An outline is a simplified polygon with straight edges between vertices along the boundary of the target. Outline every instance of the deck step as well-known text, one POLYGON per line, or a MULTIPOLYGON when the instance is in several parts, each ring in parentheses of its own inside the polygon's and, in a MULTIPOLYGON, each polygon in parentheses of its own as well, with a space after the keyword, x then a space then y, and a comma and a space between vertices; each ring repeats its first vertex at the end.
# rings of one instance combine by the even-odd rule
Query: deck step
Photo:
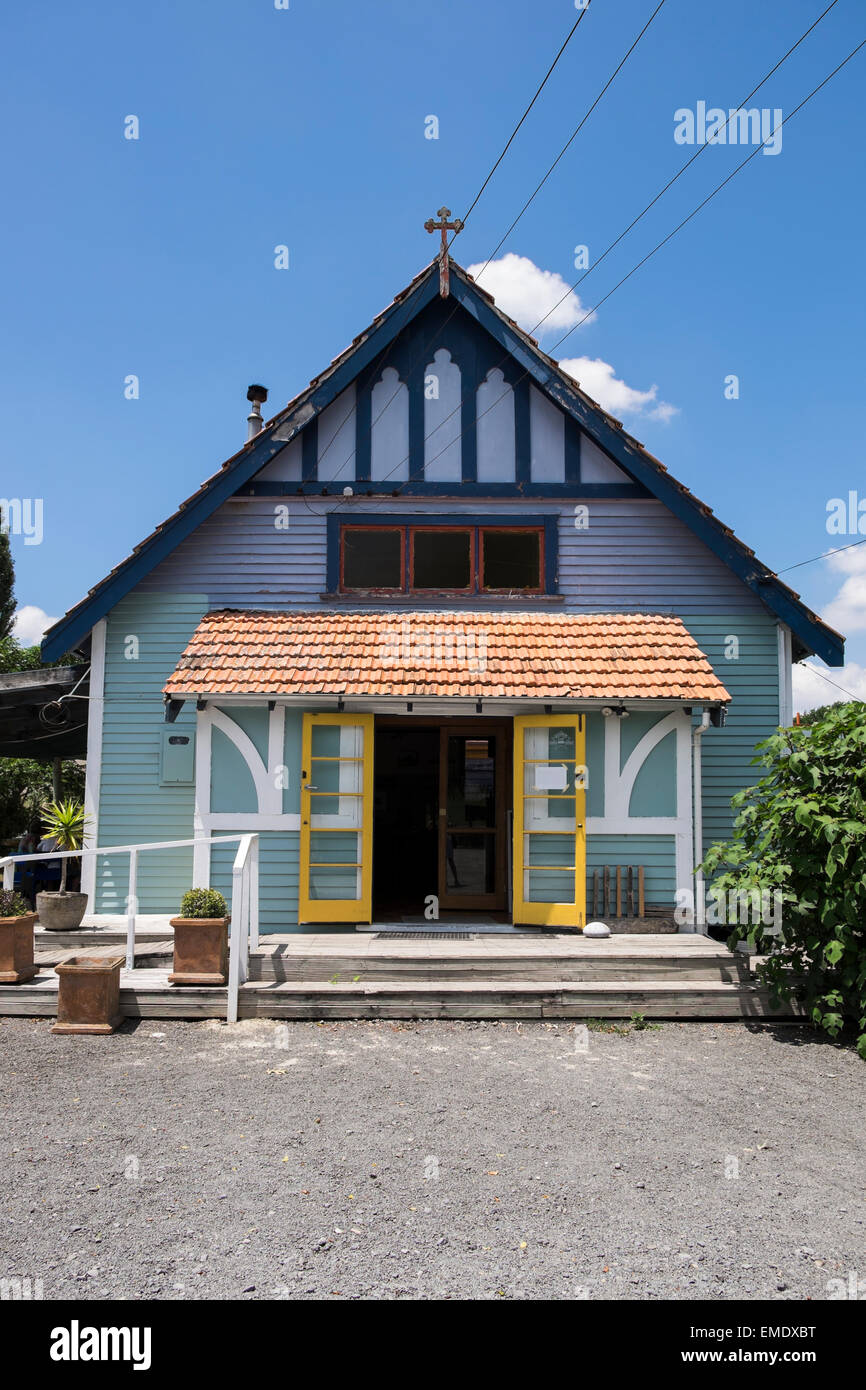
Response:
POLYGON ((771 1011, 767 992, 749 983, 722 981, 682 981, 648 980, 630 983, 608 980, 577 981, 472 979, 466 980, 250 982, 240 988, 239 1016, 300 1019, 379 1018, 628 1018, 636 1014, 660 1018, 734 1018, 777 1019, 794 1016, 795 1010, 771 1011))
POLYGON ((458 981, 489 980, 587 982, 591 981, 636 982, 646 980, 738 983, 747 984, 750 980, 748 957, 723 950, 679 955, 665 954, 603 954, 596 952, 561 954, 535 951, 523 943, 500 954, 489 948, 475 952, 440 951, 437 944, 426 942, 426 950, 400 951, 396 945, 367 954, 329 954, 325 960, 320 954, 284 954, 260 949, 250 955, 249 978, 255 982, 302 982, 325 978, 340 981, 458 981))

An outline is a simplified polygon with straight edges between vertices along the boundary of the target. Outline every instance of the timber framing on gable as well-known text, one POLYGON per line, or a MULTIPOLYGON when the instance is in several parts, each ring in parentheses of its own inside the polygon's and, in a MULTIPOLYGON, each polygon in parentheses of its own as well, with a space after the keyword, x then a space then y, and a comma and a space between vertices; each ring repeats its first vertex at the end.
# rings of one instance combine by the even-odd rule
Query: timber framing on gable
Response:
MULTIPOLYGON (((443 495, 581 497, 608 495, 653 496, 662 502, 792 631, 795 660, 813 652, 834 667, 844 663, 844 639, 819 619, 747 546, 612 417, 582 392, 578 384, 493 302, 461 267, 451 260, 450 292, 453 299, 501 349, 516 402, 525 382, 533 384, 558 406, 570 423, 571 439, 582 429, 632 481, 625 484, 584 484, 576 475, 562 483, 535 483, 519 475, 514 484, 480 483, 469 478, 455 483, 427 483, 411 477, 386 491, 404 494, 443 495)), ((43 660, 52 661, 82 644, 97 622, 219 507, 238 493, 278 492, 278 485, 255 483, 255 476, 303 431, 306 464, 301 481, 286 485, 286 491, 321 494, 323 485, 311 476, 317 418, 349 385, 381 367, 382 356, 437 299, 439 291, 438 256, 334 362, 192 495, 128 557, 47 632, 42 644, 43 660)), ((374 485, 362 477, 359 490, 373 493, 374 485)))

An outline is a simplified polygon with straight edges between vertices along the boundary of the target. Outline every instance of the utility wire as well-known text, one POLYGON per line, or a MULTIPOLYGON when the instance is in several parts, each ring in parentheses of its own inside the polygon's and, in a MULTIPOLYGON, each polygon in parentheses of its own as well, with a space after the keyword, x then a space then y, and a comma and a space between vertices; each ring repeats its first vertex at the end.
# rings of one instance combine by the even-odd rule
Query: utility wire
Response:
MULTIPOLYGON (((503 149, 495 163, 482 184, 472 203, 463 218, 462 222, 464 226, 470 214, 478 202, 497 169, 501 163, 519 131, 537 100, 563 54, 571 39, 574 35, 582 20, 588 11, 591 0, 586 0, 586 4, 581 10, 578 17, 556 55, 540 85, 537 88, 529 104, 525 109, 523 114, 511 133, 503 149)), ((328 450, 339 435, 343 426, 348 420, 351 411, 351 407, 346 417, 341 423, 340 427, 334 433, 331 439, 320 457, 324 457, 328 450)), ((373 427, 389 407, 392 401, 396 396, 399 389, 399 385, 394 394, 388 401, 382 409, 376 419, 371 421, 370 428, 371 436, 373 427)), ((351 455, 343 463, 338 471, 337 476, 333 481, 337 481, 342 470, 350 460, 351 455)), ((390 349, 389 352, 383 360, 381 364, 382 371, 387 364, 390 353, 390 349)), ((455 232, 444 253, 447 255, 457 233, 455 232)), ((446 322, 447 323, 456 311, 456 309, 454 309, 446 322)), ((658 8, 665 2, 662 0, 658 8)), ((496 253, 494 251, 489 259, 496 253)), ((597 104, 599 97, 594 104, 597 104)), ((634 41, 636 45, 638 40, 634 41)), ((610 86, 610 82, 606 85, 610 86)), ((587 111, 587 116, 590 114, 587 111)), ((441 331, 441 327, 438 331, 437 332, 441 331)), ((609 80, 612 81, 613 77, 609 80)), ((615 72, 613 76, 617 74, 615 72)), ((602 92, 600 96, 604 94, 602 92)), ((432 337, 430 341, 432 342, 432 337)), ((415 365, 417 366, 417 361, 415 365)))
MULTIPOLYGON (((479 280, 504 243, 508 238, 567 151, 580 131, 615 79, 664 5, 665 0, 660 1, 605 84, 602 88, 561 150, 492 252, 475 279, 479 280)), ((833 5, 838 0, 832 0, 833 5)))
MULTIPOLYGON (((546 74, 507 141, 500 154, 462 219, 465 224, 504 158, 515 138, 544 88, 580 24, 588 12, 591 0, 587 0, 575 22, 551 64, 546 74)), ((449 250, 457 233, 455 233, 446 250, 449 250)))
MULTIPOLYGON (((866 45, 865 38, 795 107, 777 124, 767 137, 718 184, 709 194, 634 266, 576 323, 553 345, 554 349, 558 347, 641 268, 684 227, 756 156, 784 124, 795 116, 866 45)), ((427 462, 432 462, 462 437, 462 432, 448 442, 440 452, 427 462)), ((481 418, 495 408, 507 393, 508 388, 492 404, 475 419, 481 418)), ((435 427, 439 429, 461 409, 462 399, 456 408, 435 427)), ((533 332, 555 311, 556 303, 535 326, 533 332)), ((562 303, 574 289, 573 285, 557 303, 562 303)), ((525 370, 516 381, 520 382, 529 376, 529 372, 525 370)), ((398 493, 405 482, 412 481, 411 476, 396 488, 398 493)), ((393 472, 405 462, 405 458, 395 466, 393 472)), ((509 359, 507 355, 501 359, 499 366, 509 359)))
POLYGON ((776 575, 788 572, 794 569, 817 562, 835 554, 842 553, 850 549, 861 545, 866 544, 866 538, 853 542, 848 545, 824 552, 821 554, 811 558, 783 568, 774 572, 776 575))

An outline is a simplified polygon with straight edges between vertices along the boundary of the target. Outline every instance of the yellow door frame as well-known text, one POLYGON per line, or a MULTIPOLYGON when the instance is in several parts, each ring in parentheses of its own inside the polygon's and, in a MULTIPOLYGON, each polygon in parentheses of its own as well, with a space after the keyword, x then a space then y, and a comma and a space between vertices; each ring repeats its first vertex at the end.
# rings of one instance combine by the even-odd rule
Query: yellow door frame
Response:
POLYGON ((302 726, 302 760, 300 830, 299 923, 333 922, 368 923, 372 921, 372 859, 374 760, 374 714, 303 713, 302 726), (318 792, 312 781, 312 734, 316 726, 349 726, 362 728, 363 741, 361 759, 317 758, 322 762, 360 761, 362 765, 361 793, 318 792), (310 897, 310 870, 318 867, 353 867, 361 873, 361 895, 359 899, 324 899, 310 897), (357 827, 311 827, 315 796, 320 795, 333 797, 337 795, 361 795, 361 824, 357 827), (360 862, 317 864, 311 861, 311 833, 314 829, 317 834, 358 834, 361 848, 360 862))
MULTIPOLYGON (((514 716, 514 780, 513 811, 513 921, 518 925, 559 926, 582 928, 585 924, 586 898, 586 798, 585 775, 581 776, 578 787, 577 768, 585 768, 585 730, 583 714, 514 716), (524 821, 525 775, 525 746, 527 730, 541 727, 573 728, 575 736, 575 821, 573 899, 569 902, 528 902, 524 895, 525 870, 528 866, 524 864, 524 834, 555 834, 561 837, 568 831, 525 831, 524 821)), ((545 799, 571 799, 568 793, 560 794, 544 791, 539 796, 545 799)), ((550 758, 532 761, 570 763, 568 759, 550 758)), ((547 869, 540 867, 536 871, 543 874, 547 869)))

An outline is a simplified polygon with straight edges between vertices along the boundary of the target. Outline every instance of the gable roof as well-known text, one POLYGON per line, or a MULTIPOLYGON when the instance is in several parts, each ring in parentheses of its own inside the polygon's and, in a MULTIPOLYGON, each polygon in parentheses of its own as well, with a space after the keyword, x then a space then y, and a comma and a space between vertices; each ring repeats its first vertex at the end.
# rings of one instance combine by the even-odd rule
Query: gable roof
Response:
POLYGON ((680 618, 660 615, 551 613, 386 611, 344 613, 332 610, 253 611, 232 609, 209 612, 200 622, 163 691, 170 698, 249 695, 266 696, 425 697, 552 700, 683 700, 714 704, 727 703, 731 697, 680 618))
MULTIPOLYGON (((516 360, 530 378, 569 415, 637 482, 642 484, 687 526, 791 629, 795 639, 795 657, 815 653, 833 667, 844 663, 844 638, 824 623, 705 505, 596 402, 506 314, 463 268, 451 259, 450 295, 516 360)), ((42 643, 43 660, 51 661, 72 650, 112 608, 222 504, 247 483, 344 390, 378 356, 439 293, 438 257, 428 265, 360 335, 318 376, 192 494, 181 506, 46 633, 42 643)))

